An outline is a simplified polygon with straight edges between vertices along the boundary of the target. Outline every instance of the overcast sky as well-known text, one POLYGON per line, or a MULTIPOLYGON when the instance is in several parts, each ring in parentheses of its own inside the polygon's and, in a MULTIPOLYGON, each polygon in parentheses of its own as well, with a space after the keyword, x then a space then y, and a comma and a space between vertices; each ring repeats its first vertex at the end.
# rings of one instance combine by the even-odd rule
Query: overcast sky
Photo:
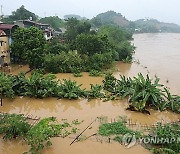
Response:
POLYGON ((87 0, 89 1, 83 0, 0 0, 0 5, 4 6, 3 7, 3 13, 6 14, 12 14, 10 13, 24 4, 25 8, 33 12, 42 17, 47 16, 53 15, 57 15, 60 17, 62 17, 67 14, 75 14, 87 17, 87 18, 91 18, 96 15, 100 13, 105 12, 109 10, 113 10, 124 15, 127 19, 131 20, 135 20, 146 17, 154 18, 165 22, 171 22, 176 23, 180 25, 180 0, 87 0))

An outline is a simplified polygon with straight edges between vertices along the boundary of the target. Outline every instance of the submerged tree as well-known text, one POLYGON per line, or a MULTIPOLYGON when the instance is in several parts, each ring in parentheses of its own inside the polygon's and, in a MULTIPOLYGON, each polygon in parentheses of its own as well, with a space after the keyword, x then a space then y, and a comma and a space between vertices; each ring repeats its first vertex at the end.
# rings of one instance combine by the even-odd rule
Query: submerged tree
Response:
POLYGON ((13 84, 12 85, 12 81, 10 77, 7 77, 9 76, 3 73, 0 73, 0 93, 1 105, 2 107, 3 101, 4 96, 5 97, 12 98, 14 96, 14 92, 12 88, 13 84))

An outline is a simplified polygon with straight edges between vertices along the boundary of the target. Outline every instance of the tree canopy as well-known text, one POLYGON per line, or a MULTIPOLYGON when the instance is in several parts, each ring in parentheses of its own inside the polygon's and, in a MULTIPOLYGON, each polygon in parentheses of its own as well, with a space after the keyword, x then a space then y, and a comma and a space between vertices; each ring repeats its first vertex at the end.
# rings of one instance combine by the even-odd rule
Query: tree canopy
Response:
POLYGON ((113 11, 107 11, 107 12, 99 14, 91 20, 91 23, 96 27, 98 27, 102 25, 114 25, 124 27, 128 26, 129 22, 128 20, 119 13, 117 13, 113 11))
POLYGON ((41 67, 42 63, 42 59, 44 54, 45 54, 45 45, 46 41, 44 35, 42 31, 35 27, 31 27, 26 29, 24 28, 20 28, 15 31, 13 35, 13 43, 11 47, 12 51, 12 54, 11 54, 14 61, 20 63, 26 63, 30 65, 30 68, 36 68, 41 67))
POLYGON ((41 23, 47 24, 51 25, 54 29, 58 31, 60 27, 64 26, 64 23, 62 19, 61 19, 57 16, 52 16, 48 17, 42 18, 38 21, 41 23))
POLYGON ((23 5, 15 11, 12 12, 12 13, 9 17, 5 18, 2 19, 2 22, 9 23, 13 23, 13 21, 20 20, 24 20, 33 19, 31 20, 35 21, 39 18, 38 17, 35 13, 28 11, 30 10, 25 9, 25 6, 23 5))
POLYGON ((88 33, 90 32, 91 24, 87 21, 80 21, 75 18, 71 18, 67 20, 66 25, 66 32, 65 34, 67 41, 71 41, 76 39, 77 35, 84 33, 88 33))
POLYGON ((37 15, 35 15, 35 14, 31 12, 26 9, 25 10, 25 6, 23 4, 20 8, 15 11, 13 11, 11 16, 8 17, 14 20, 26 20, 32 18, 33 21, 37 20, 37 15))

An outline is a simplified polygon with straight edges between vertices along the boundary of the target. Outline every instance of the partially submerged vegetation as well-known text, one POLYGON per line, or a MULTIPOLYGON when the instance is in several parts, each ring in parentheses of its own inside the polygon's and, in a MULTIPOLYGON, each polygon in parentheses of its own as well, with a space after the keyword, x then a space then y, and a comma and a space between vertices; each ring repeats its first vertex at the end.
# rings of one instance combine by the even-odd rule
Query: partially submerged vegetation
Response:
POLYGON ((154 128, 149 128, 149 130, 148 134, 143 133, 143 131, 135 130, 128 128, 126 119, 121 117, 120 119, 115 122, 107 123, 109 122, 101 123, 100 127, 99 125, 98 134, 104 137, 109 138, 109 142, 112 139, 117 142, 130 147, 138 143, 141 144, 151 151, 156 154, 173 154, 180 153, 180 146, 179 142, 180 132, 179 134, 180 126, 180 122, 164 124, 160 123, 157 123, 157 126, 154 128))
POLYGON ((46 72, 57 73, 75 73, 75 76, 80 76, 76 73, 85 72, 89 72, 93 70, 97 71, 101 71, 104 69, 111 68, 112 64, 116 61, 126 61, 131 62, 135 47, 129 42, 132 38, 132 34, 125 30, 119 27, 113 26, 103 27, 97 31, 93 31, 91 28, 91 25, 88 20, 80 21, 75 18, 71 18, 66 21, 66 31, 63 35, 58 38, 54 38, 48 41, 45 40, 44 36, 42 31, 35 27, 26 28, 18 28, 13 34, 13 42, 11 46, 12 53, 11 56, 12 62, 18 64, 29 64, 30 69, 44 68, 46 72))
POLYGON ((0 80, 5 82, 0 82, 1 99, 5 97, 12 98, 15 96, 26 96, 38 98, 55 97, 59 98, 76 99, 80 98, 91 99, 95 99, 97 98, 104 99, 104 101, 112 100, 116 99, 127 98, 129 102, 129 106, 127 109, 129 110, 141 112, 148 114, 151 113, 147 110, 151 108, 162 111, 166 110, 170 110, 177 113, 180 113, 180 96, 172 95, 167 88, 163 85, 159 84, 159 80, 157 77, 154 81, 147 75, 145 78, 142 74, 138 74, 138 76, 133 78, 127 78, 124 76, 120 76, 120 79, 116 79, 112 74, 107 74, 103 81, 103 85, 91 85, 91 90, 81 89, 81 85, 77 85, 76 81, 65 80, 67 79, 61 80, 56 80, 55 75, 51 74, 43 74, 43 72, 39 70, 33 71, 29 78, 25 78, 25 74, 22 73, 16 76, 4 74, 5 73, 0 73, 0 80))
POLYGON ((126 125, 126 120, 124 119, 119 119, 118 121, 110 123, 104 123, 100 125, 98 132, 99 135, 107 137, 112 137, 114 141, 116 141, 120 143, 124 142, 123 141, 123 136, 127 134, 134 135, 135 135, 136 139, 140 138, 140 137, 142 133, 138 131, 136 131, 129 129, 126 125))
MULTIPOLYGON (((145 78, 141 73, 137 77, 129 78, 122 76, 118 80, 111 74, 106 75, 102 85, 91 85, 91 90, 81 89, 81 85, 77 85, 76 81, 64 80, 57 80, 53 74, 44 74, 48 72, 55 73, 63 72, 64 73, 72 73, 76 77, 81 77, 83 71, 88 72, 90 76, 101 76, 104 69, 109 69, 115 61, 122 61, 128 63, 132 62, 135 47, 130 42, 135 25, 124 18, 124 26, 128 26, 129 31, 116 25, 119 23, 113 22, 114 18, 107 18, 102 14, 98 16, 104 20, 99 20, 97 17, 90 21, 86 20, 78 20, 74 18, 67 19, 65 23, 57 17, 46 17, 40 21, 44 23, 51 23, 55 30, 59 30, 59 27, 66 26, 66 32, 58 38, 46 41, 41 31, 34 27, 27 29, 20 28, 12 34, 14 40, 10 50, 12 50, 11 57, 14 63, 21 64, 29 64, 30 69, 42 68, 44 71, 39 70, 33 72, 29 78, 26 78, 24 72, 16 76, 0 73, 0 85, 1 107, 3 98, 13 98, 16 96, 25 96, 38 98, 55 97, 59 99, 77 99, 82 98, 90 100, 93 99, 102 99, 105 101, 124 98, 128 99, 129 105, 128 110, 150 114, 148 109, 152 108, 160 111, 169 110, 180 114, 180 96, 172 95, 168 89, 163 85, 159 84, 159 79, 152 80, 148 75, 145 78), (91 22, 94 27, 91 28, 91 22)), ((40 153, 43 148, 52 144, 50 140, 53 137, 65 137, 72 133, 76 133, 78 129, 72 126, 79 124, 78 120, 68 123, 66 120, 59 124, 54 116, 40 120, 37 124, 31 124, 24 115, 8 114, 0 114, 0 134, 2 134, 4 140, 19 139, 23 139, 30 147, 29 153, 40 153)), ((163 125, 159 123, 157 127, 150 132, 148 136, 138 131, 129 129, 126 125, 126 121, 122 119, 116 122, 102 124, 99 128, 98 133, 103 136, 109 137, 113 136, 113 140, 122 143, 123 136, 127 134, 134 135, 136 138, 154 136, 158 138, 169 138, 173 137, 179 140, 179 123, 163 125)), ((179 142, 163 143, 152 144, 153 148, 149 148, 156 153, 180 153, 179 142)), ((21 19, 28 19, 19 12, 27 12, 29 17, 36 21, 37 18, 34 13, 28 12, 23 6, 8 18, 13 21, 21 16, 21 19)), ((142 27, 141 31, 159 32, 151 26, 147 28, 142 27)), ((120 14, 110 11, 106 15, 123 17, 120 14)))
POLYGON ((128 78, 124 76, 120 76, 119 80, 113 77, 111 73, 105 77, 104 84, 104 89, 111 93, 111 97, 114 96, 113 98, 115 97, 128 98, 130 104, 128 109, 130 110, 142 112, 149 114, 150 114, 148 110, 146 109, 151 108, 162 111, 167 110, 171 110, 174 112, 180 113, 180 104, 179 106, 180 100, 180 96, 175 95, 171 95, 168 89, 163 85, 159 84, 159 78, 157 78, 153 81, 148 75, 145 78, 142 74, 138 74, 138 77, 130 78, 131 77, 128 78))
POLYGON ((155 148, 150 149, 156 154, 166 153, 169 154, 175 154, 180 153, 180 123, 177 123, 167 124, 163 126, 160 122, 157 127, 158 128, 152 129, 150 136, 155 137, 161 139, 159 143, 154 143, 151 145, 155 148))
POLYGON ((2 134, 5 141, 8 140, 17 139, 24 140, 30 147, 29 152, 24 152, 26 153, 30 153, 34 154, 41 153, 44 148, 52 145, 50 139, 54 137, 65 137, 71 134, 72 134, 76 133, 78 129, 76 128, 77 124, 78 124, 82 123, 77 120, 73 121, 69 123, 67 120, 63 120, 60 124, 55 117, 53 117, 45 118, 39 121, 35 124, 33 123, 35 122, 30 122, 28 118, 23 115, 11 114, 0 114, 0 134, 2 134))

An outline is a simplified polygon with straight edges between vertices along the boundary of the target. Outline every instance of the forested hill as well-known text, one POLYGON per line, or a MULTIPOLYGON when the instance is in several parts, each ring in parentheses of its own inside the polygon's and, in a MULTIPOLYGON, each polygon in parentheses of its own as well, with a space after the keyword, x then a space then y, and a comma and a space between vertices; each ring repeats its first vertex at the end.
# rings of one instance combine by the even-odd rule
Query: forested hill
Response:
POLYGON ((103 25, 114 25, 122 27, 127 27, 129 25, 130 21, 129 21, 119 13, 117 13, 113 11, 107 11, 107 12, 99 14, 95 17, 92 20, 91 18, 91 22, 94 26, 99 27, 103 25))
POLYGON ((81 15, 70 14, 68 15, 64 15, 64 19, 73 18, 75 18, 79 20, 86 20, 88 18, 84 17, 79 16, 81 15))
POLYGON ((169 32, 180 33, 180 26, 176 24, 171 23, 167 23, 161 22, 155 19, 141 19, 137 20, 134 22, 136 30, 136 32, 143 33, 150 33, 154 32, 152 33, 163 32, 169 32))
POLYGON ((114 12, 115 11, 107 11, 107 12, 99 14, 95 17, 91 19, 91 22, 93 26, 98 28, 105 25, 111 25, 123 27, 137 33, 156 33, 163 32, 180 33, 180 26, 176 24, 171 23, 167 23, 161 22, 155 19, 141 19, 134 21, 130 21, 123 16, 122 14, 114 12))
MULTIPOLYGON (((154 33, 165 32, 180 33, 180 26, 172 23, 167 23, 161 22, 155 19, 141 19, 134 21, 130 21, 124 17, 121 13, 119 13, 112 11, 106 11, 108 12, 101 13, 96 16, 90 20, 87 19, 87 18, 72 14, 64 16, 64 19, 72 18, 72 17, 77 19, 80 20, 86 20, 92 24, 90 25, 94 28, 99 28, 103 26, 113 26, 122 27, 131 32, 142 33, 154 33)), ((7 16, 2 16, 1 18, 1 22, 6 23, 13 23, 14 21, 21 20, 29 20, 38 21, 43 23, 50 24, 55 30, 59 30, 59 28, 65 27, 66 20, 61 19, 57 16, 53 16, 41 18, 38 15, 24 8, 26 7, 22 5, 22 6, 15 11, 13 11, 11 15, 7 16)))

